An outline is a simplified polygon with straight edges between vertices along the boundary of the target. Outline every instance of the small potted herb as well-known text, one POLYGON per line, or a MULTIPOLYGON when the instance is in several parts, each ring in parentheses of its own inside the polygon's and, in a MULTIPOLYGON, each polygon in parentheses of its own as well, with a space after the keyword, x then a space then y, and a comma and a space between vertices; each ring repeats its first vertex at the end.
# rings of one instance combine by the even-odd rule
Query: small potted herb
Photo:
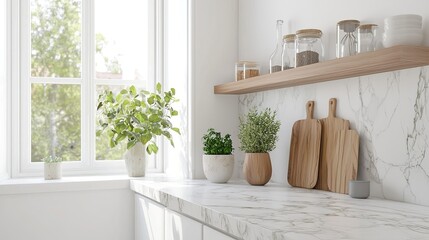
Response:
POLYGON ((44 158, 40 161, 44 162, 44 176, 45 180, 61 179, 62 176, 61 163, 64 160, 60 157, 54 156, 49 156, 44 158))
POLYGON ((232 155, 233 149, 232 142, 230 134, 226 134, 223 138, 220 132, 217 132, 211 127, 203 137, 204 150, 203 161, 203 167, 204 173, 208 180, 215 183, 225 183, 232 177, 234 165, 234 156, 232 155))
POLYGON ((265 185, 270 180, 272 173, 272 167, 269 152, 273 150, 278 139, 278 132, 280 128, 280 121, 276 119, 276 113, 267 108, 263 111, 259 112, 255 109, 251 110, 244 118, 240 118, 239 132, 238 136, 241 144, 240 149, 245 152, 245 160, 243 168, 243 172, 247 181, 252 185, 265 185))

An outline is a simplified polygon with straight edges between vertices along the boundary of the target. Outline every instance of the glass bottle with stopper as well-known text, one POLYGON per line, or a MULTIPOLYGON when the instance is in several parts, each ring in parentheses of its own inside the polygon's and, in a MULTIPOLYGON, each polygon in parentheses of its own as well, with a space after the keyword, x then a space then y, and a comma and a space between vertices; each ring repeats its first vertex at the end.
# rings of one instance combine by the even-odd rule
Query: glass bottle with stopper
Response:
POLYGON ((277 72, 282 70, 282 55, 283 43, 283 39, 282 30, 283 20, 277 20, 276 29, 276 45, 275 49, 271 55, 270 57, 269 64, 270 74, 276 72, 277 72))

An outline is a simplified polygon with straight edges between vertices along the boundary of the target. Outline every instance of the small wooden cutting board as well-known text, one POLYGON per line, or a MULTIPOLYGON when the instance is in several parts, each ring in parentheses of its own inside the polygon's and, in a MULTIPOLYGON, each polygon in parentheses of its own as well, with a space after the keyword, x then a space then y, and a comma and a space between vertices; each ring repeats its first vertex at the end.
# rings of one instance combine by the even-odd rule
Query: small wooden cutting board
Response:
POLYGON ((338 193, 348 194, 348 184, 350 180, 356 180, 357 176, 358 163, 359 141, 359 136, 356 130, 340 130, 335 133, 334 140, 336 146, 335 151, 334 157, 332 162, 332 166, 328 168, 328 187, 330 191, 338 193))
POLYGON ((328 168, 332 166, 332 161, 335 156, 336 144, 334 140, 334 135, 336 131, 343 130, 348 130, 350 125, 349 121, 336 117, 336 108, 337 102, 335 98, 331 98, 329 101, 329 112, 328 117, 320 120, 322 125, 320 161, 319 163, 318 178, 315 188, 322 190, 329 190, 327 182, 328 176, 328 168))
POLYGON ((294 123, 292 131, 291 139, 290 154, 288 170, 288 181, 291 186, 306 188, 313 188, 317 181, 318 170, 320 150, 321 128, 321 124, 319 120, 313 119, 314 101, 309 101, 306 106, 307 118, 303 120, 300 120, 294 123))

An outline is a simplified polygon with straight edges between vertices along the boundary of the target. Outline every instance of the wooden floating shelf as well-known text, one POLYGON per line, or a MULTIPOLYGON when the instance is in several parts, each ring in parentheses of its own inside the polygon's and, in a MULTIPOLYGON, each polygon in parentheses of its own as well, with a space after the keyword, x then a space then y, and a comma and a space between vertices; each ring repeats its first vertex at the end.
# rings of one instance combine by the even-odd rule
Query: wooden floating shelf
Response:
POLYGON ((410 68, 429 65, 429 47, 400 45, 371 52, 358 54, 358 55, 331 60, 274 73, 251 78, 234 82, 214 86, 214 94, 242 94, 262 91, 296 86, 361 76, 410 68))

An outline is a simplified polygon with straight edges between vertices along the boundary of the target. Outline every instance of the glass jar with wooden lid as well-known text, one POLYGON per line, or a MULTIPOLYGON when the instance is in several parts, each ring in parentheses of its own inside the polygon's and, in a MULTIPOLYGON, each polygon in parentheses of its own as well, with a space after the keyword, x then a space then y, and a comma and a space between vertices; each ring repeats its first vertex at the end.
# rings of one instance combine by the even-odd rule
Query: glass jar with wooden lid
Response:
POLYGON ((324 60, 324 48, 322 40, 322 31, 318 29, 301 29, 296 32, 295 49, 296 49, 295 62, 295 66, 298 67, 320 62, 324 60))
POLYGON ((368 52, 375 51, 377 46, 378 40, 377 32, 378 30, 378 25, 374 24, 364 24, 359 26, 357 30, 358 44, 358 53, 368 52))
POLYGON ((281 70, 285 70, 290 69, 295 67, 295 41, 296 35, 294 34, 288 34, 283 36, 283 42, 282 61, 282 65, 283 69, 281 70))
POLYGON ((242 80, 260 75, 260 66, 257 62, 245 61, 240 61, 235 64, 235 80, 237 81, 242 80))

